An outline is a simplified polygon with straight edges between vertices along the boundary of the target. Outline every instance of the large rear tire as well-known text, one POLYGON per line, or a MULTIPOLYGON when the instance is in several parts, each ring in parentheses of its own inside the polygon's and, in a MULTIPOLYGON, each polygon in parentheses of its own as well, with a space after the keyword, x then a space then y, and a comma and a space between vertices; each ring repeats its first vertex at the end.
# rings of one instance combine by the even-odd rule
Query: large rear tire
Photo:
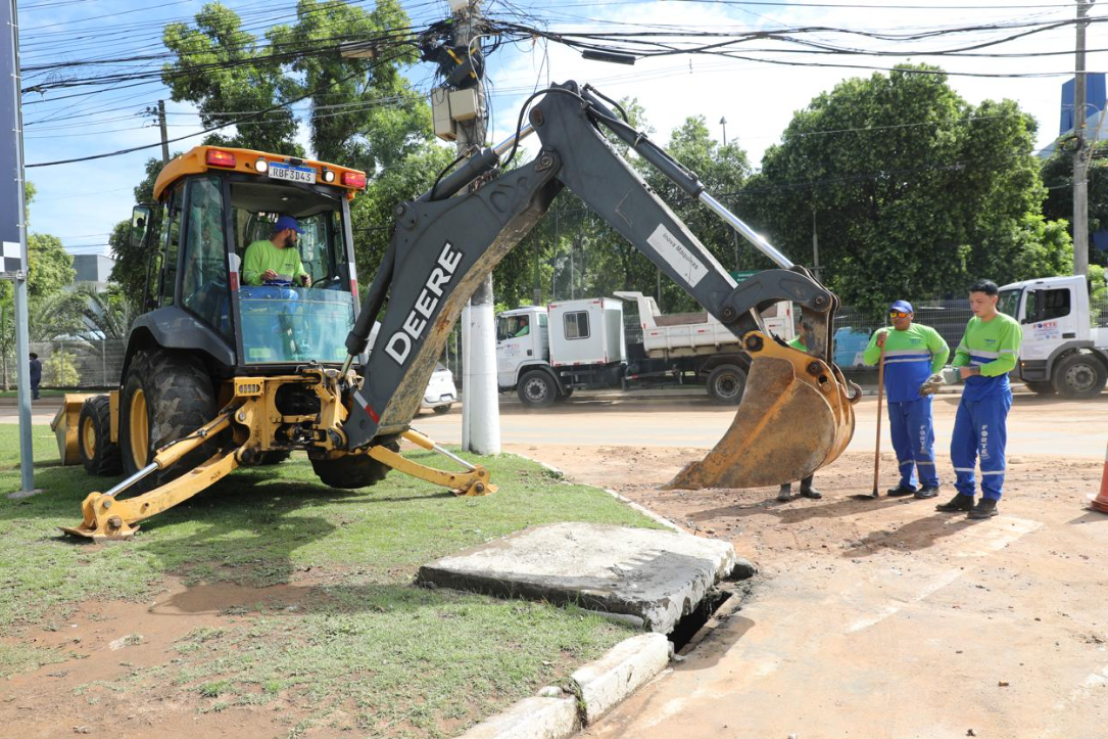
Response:
POLYGON ((90 398, 83 404, 79 418, 78 438, 80 457, 87 474, 98 476, 117 476, 122 470, 122 466, 119 445, 110 440, 110 401, 108 396, 102 395, 90 398))
POLYGON ((1099 395, 1108 380, 1108 372, 1100 361, 1091 353, 1075 353, 1064 357, 1052 371, 1054 386, 1060 396, 1071 399, 1087 399, 1099 395))
POLYGON ((736 405, 740 403, 745 390, 747 374, 743 369, 735 365, 726 364, 716 367, 708 377, 708 393, 716 402, 727 405, 736 405))
MULTIPOLYGON (((186 353, 157 349, 137 353, 131 362, 124 383, 120 401, 119 442, 124 473, 130 476, 150 463, 159 447, 184 437, 213 420, 218 411, 216 396, 207 368, 199 359, 186 353)), ((200 464, 214 453, 217 442, 213 440, 186 455, 174 465, 149 475, 131 489, 135 492, 145 492, 168 482, 200 464)))
MULTIPOLYGON (((331 487, 341 489, 356 489, 368 487, 384 480, 388 472, 391 468, 366 454, 352 454, 332 459, 313 459, 312 463, 315 473, 323 483, 331 487)), ((399 445, 396 440, 383 442, 383 446, 395 452, 399 452, 399 445)))

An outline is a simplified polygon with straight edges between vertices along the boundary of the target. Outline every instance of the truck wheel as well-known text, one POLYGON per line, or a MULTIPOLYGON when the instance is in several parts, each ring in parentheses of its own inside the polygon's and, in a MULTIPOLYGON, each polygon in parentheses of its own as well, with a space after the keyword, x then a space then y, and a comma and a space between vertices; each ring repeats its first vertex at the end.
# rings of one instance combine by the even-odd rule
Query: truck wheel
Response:
POLYGON ((1108 380, 1108 373, 1100 362, 1091 354, 1074 353, 1063 358, 1053 370, 1053 384, 1058 394, 1066 398, 1077 399, 1093 398, 1100 393, 1108 380))
POLYGON ((544 408, 553 404, 557 397, 557 390, 554 382, 550 375, 541 370, 533 370, 524 374, 519 383, 517 390, 518 396, 523 405, 534 408, 544 408))
POLYGON ((721 404, 735 405, 740 402, 745 389, 746 379, 746 372, 736 365, 721 365, 712 371, 708 379, 708 392, 713 399, 721 404))
POLYGON ((122 471, 119 446, 110 440, 110 401, 108 396, 100 395, 89 399, 83 404, 79 418, 79 430, 78 437, 80 457, 87 473, 96 476, 116 476, 122 471))
MULTIPOLYGON (((391 468, 366 454, 351 454, 333 459, 312 459, 313 468, 320 481, 332 488, 343 489, 356 489, 372 486, 384 479, 391 468)), ((393 440, 382 444, 394 452, 399 452, 399 443, 393 440)))
POLYGON ((1027 381, 1023 381, 1029 390, 1039 395, 1052 395, 1056 392, 1052 383, 1048 381, 1041 382, 1027 381))
MULTIPOLYGON (((124 473, 130 476, 149 464, 158 449, 168 443, 184 437, 214 419, 218 411, 216 396, 207 369, 199 359, 185 353, 157 349, 136 354, 129 367, 121 394, 119 428, 119 445, 124 473)), ((149 475, 130 489, 136 493, 148 491, 166 483, 195 467, 213 454, 218 442, 214 440, 194 450, 169 468, 149 475)))

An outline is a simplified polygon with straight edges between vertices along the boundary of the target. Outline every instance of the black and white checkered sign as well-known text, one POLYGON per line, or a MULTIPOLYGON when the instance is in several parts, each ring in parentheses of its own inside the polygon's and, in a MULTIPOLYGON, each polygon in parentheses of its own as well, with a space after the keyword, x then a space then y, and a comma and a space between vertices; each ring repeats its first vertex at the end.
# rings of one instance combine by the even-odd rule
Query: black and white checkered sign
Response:
POLYGON ((22 262, 20 244, 17 242, 11 242, 5 241, 0 243, 0 273, 16 273, 24 271, 22 262))

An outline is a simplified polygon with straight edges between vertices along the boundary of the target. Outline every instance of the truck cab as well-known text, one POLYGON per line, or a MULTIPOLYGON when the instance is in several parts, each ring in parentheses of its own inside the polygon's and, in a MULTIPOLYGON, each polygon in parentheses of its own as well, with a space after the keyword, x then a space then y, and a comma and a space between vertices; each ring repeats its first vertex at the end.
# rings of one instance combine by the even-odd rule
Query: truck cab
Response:
POLYGON ((1089 283, 1085 276, 1062 276, 1012 283, 1001 288, 998 309, 1018 320, 1023 328, 1023 337, 1018 364, 1015 373, 1032 391, 1042 394, 1056 393, 1069 398, 1089 398, 1101 393, 1108 379, 1108 321, 1104 311, 1091 305, 1089 283))
POLYGON ((514 389, 523 370, 529 367, 548 366, 550 360, 548 314, 547 308, 542 306, 528 306, 499 313, 496 325, 498 386, 503 390, 514 389))

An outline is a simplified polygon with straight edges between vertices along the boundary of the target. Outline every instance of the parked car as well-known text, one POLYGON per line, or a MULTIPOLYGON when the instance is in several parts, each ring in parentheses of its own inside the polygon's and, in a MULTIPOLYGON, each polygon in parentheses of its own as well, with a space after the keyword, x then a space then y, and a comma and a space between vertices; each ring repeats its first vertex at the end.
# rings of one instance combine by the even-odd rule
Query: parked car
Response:
POLYGON ((457 400, 457 392, 452 373, 444 364, 438 363, 431 377, 422 402, 422 408, 432 410, 437 414, 444 414, 450 411, 452 406, 457 400))

